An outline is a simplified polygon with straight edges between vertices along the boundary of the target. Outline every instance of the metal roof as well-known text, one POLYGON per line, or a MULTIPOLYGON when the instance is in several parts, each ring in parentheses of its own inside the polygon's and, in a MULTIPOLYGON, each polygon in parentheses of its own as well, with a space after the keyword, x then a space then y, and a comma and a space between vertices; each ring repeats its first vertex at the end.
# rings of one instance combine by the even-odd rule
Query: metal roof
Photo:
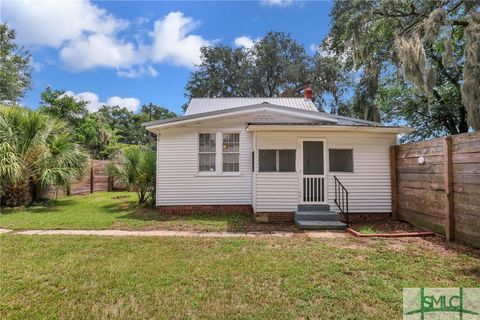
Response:
POLYGON ((261 97, 245 98, 192 98, 184 115, 187 116, 201 113, 217 111, 254 105, 260 104, 265 102, 270 104, 288 107, 296 109, 311 111, 317 111, 317 109, 312 101, 304 98, 273 98, 261 97))
MULTIPOLYGON (((264 103, 253 105, 219 110, 194 114, 174 118, 162 119, 144 123, 142 124, 148 128, 169 126, 173 123, 182 123, 204 119, 225 115, 237 113, 248 112, 255 110, 259 110, 263 108, 268 108, 282 112, 292 114, 292 112, 298 116, 310 119, 312 122, 319 121, 324 124, 334 124, 352 126, 383 127, 384 125, 380 123, 329 114, 323 112, 299 109, 295 109, 279 105, 274 105, 264 102, 264 103)), ((286 122, 284 125, 288 125, 286 122)))

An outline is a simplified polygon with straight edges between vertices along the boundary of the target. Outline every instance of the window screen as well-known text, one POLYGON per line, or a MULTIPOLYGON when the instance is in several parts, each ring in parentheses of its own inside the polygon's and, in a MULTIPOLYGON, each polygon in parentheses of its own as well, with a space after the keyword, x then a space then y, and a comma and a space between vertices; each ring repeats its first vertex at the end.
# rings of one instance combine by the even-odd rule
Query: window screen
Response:
POLYGON ((259 150, 259 172, 275 172, 276 170, 276 150, 259 150))
POLYGON ((305 175, 324 175, 324 160, 323 141, 303 141, 303 170, 305 175))
POLYGON ((283 172, 294 172, 295 170, 295 150, 278 150, 279 162, 279 166, 278 171, 283 172))
POLYGON ((216 152, 215 154, 216 146, 215 142, 216 138, 216 133, 199 133, 199 172, 215 172, 215 166, 216 152))
POLYGON ((239 133, 224 133, 223 136, 223 172, 239 172, 239 133))
POLYGON ((329 161, 330 171, 335 172, 353 172, 353 149, 329 149, 329 161))
POLYGON ((259 150, 259 172, 295 172, 295 150, 259 150))

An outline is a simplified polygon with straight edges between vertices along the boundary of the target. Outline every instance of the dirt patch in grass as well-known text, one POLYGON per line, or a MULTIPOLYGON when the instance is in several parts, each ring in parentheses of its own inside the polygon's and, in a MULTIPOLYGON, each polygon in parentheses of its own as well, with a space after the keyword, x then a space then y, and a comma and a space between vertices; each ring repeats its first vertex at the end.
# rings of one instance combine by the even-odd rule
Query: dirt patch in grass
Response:
POLYGON ((112 197, 112 199, 117 200, 121 199, 130 198, 130 195, 120 195, 112 197))

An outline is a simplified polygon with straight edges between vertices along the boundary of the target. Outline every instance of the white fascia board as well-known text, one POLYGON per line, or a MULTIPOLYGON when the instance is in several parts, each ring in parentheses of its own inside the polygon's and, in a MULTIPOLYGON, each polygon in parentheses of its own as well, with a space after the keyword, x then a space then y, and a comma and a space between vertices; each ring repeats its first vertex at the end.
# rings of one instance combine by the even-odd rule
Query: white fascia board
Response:
POLYGON ((414 128, 404 127, 390 127, 378 126, 374 127, 370 126, 351 126, 329 125, 250 125, 247 127, 247 131, 256 132, 282 132, 301 131, 305 131, 314 132, 312 131, 325 132, 329 131, 332 132, 368 132, 391 133, 410 133, 414 131, 414 128))

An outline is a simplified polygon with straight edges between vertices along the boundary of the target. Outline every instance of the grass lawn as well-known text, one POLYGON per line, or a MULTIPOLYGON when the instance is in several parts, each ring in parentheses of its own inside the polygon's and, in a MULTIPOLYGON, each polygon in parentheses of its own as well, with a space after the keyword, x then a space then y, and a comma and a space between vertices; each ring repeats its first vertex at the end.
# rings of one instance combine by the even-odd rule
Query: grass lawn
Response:
POLYGON ((103 192, 85 196, 74 196, 48 202, 43 205, 26 208, 16 208, 12 209, 2 208, 0 216, 0 227, 14 229, 115 229, 142 230, 165 229, 211 231, 240 231, 277 229, 290 230, 296 229, 293 225, 263 225, 255 223, 252 216, 244 214, 219 214, 214 216, 205 214, 185 215, 174 215, 162 214, 153 209, 136 208, 137 199, 136 194, 131 192, 103 192))
POLYGON ((402 287, 474 287, 480 284, 479 252, 453 246, 447 248, 437 239, 369 239, 347 238, 337 239, 279 238, 237 239, 215 238, 148 238, 77 236, 25 236, 8 234, 0 236, 1 263, 0 318, 5 319, 74 319, 151 319, 155 318, 280 319, 400 319, 402 310, 402 287))

